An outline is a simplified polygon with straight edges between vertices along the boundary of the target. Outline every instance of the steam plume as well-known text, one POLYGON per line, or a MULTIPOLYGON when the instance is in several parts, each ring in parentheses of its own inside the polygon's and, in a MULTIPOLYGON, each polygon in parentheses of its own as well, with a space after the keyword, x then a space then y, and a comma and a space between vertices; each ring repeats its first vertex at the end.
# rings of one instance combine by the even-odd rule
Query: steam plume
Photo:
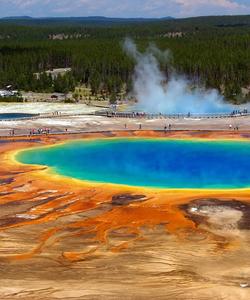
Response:
POLYGON ((170 65, 171 57, 171 53, 168 51, 163 52, 154 46, 153 45, 149 46, 145 53, 139 52, 134 42, 127 38, 124 43, 124 48, 127 53, 135 59, 136 65, 133 78, 133 96, 135 96, 139 103, 140 110, 153 113, 200 113, 215 113, 230 112, 233 110, 233 106, 224 102, 223 98, 215 89, 207 90, 200 87, 190 89, 191 83, 184 77, 177 75, 173 70, 167 81, 166 75, 163 74, 160 69, 159 62, 170 65))

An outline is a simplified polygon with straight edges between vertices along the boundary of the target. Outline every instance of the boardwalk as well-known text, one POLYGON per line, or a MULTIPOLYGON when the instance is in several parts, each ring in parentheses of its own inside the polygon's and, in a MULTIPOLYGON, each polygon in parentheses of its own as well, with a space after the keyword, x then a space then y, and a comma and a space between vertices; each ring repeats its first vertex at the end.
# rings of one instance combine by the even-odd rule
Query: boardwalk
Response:
POLYGON ((137 118, 142 119, 183 119, 188 118, 201 119, 208 119, 227 118, 231 118, 249 116, 250 114, 250 113, 246 112, 242 112, 222 113, 215 113, 193 114, 190 113, 186 114, 163 114, 159 113, 157 114, 149 113, 127 112, 108 112, 100 111, 95 113, 95 115, 104 116, 114 118, 128 118, 133 119, 137 118))

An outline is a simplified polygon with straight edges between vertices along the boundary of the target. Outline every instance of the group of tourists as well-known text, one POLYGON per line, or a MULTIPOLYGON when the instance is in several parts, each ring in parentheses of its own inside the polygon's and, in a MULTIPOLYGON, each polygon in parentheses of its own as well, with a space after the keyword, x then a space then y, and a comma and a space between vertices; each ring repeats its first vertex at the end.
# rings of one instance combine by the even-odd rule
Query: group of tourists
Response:
POLYGON ((232 126, 234 125, 230 124, 229 127, 230 130, 234 130, 238 131, 239 130, 239 126, 238 125, 232 126))
POLYGON ((52 111, 52 116, 58 116, 62 114, 61 112, 57 111, 53 112, 52 111))
POLYGON ((248 114, 248 110, 246 109, 242 109, 244 110, 236 110, 232 111, 231 115, 244 115, 248 114))
POLYGON ((167 131, 171 131, 172 127, 172 124, 168 124, 168 127, 166 124, 164 127, 164 131, 166 134, 167 131))
MULTIPOLYGON (((52 128, 37 128, 39 129, 34 128, 33 129, 29 129, 28 134, 28 136, 41 135, 45 135, 43 134, 47 135, 50 134, 52 130, 50 129, 52 128)), ((16 130, 12 129, 8 131, 10 136, 15 136, 15 131, 16 130)), ((63 132, 68 133, 68 128, 65 128, 62 132, 63 134, 63 132)), ((18 134, 17 135, 18 137, 18 134)))
POLYGON ((12 128, 9 132, 9 133, 10 136, 14 136, 15 134, 15 130, 13 129, 12 128))
POLYGON ((29 136, 35 135, 46 134, 46 135, 50 133, 51 131, 51 129, 49 128, 39 128, 37 129, 30 129, 29 134, 29 136))

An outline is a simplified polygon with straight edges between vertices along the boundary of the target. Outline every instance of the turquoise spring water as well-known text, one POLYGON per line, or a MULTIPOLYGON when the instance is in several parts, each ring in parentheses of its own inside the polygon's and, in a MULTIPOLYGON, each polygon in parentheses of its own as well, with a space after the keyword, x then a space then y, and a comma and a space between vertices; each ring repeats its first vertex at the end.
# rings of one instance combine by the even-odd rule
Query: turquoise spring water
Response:
POLYGON ((250 142, 236 141, 211 141, 189 140, 147 139, 117 139, 85 140, 75 141, 60 145, 23 151, 17 155, 17 160, 23 163, 28 164, 46 165, 52 168, 57 173, 62 175, 79 179, 100 182, 150 187, 167 188, 207 188, 212 189, 237 188, 250 187, 250 142))

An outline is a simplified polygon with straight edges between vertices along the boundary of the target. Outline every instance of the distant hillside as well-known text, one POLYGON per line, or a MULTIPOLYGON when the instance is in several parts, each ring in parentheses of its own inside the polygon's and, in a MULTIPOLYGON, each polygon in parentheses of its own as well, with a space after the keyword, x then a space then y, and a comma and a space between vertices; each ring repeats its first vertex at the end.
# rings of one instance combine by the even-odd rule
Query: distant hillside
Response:
POLYGON ((34 26, 49 27, 63 27, 68 28, 85 26, 86 27, 114 27, 122 25, 128 26, 131 25, 141 26, 141 31, 148 30, 149 25, 154 32, 159 31, 164 31, 168 30, 189 32, 195 30, 219 28, 236 27, 250 27, 250 15, 235 15, 231 16, 225 15, 227 16, 207 16, 178 19, 169 16, 161 18, 113 18, 101 16, 77 17, 60 17, 38 18, 34 18, 27 16, 13 16, 0 19, 0 25, 34 26))
POLYGON ((34 19, 32 17, 26 16, 11 16, 7 17, 4 17, 1 19, 6 20, 21 20, 34 19))
POLYGON ((220 16, 209 16, 193 17, 181 19, 178 19, 176 20, 184 24, 190 23, 195 24, 202 24, 202 23, 208 26, 217 25, 228 25, 241 24, 245 24, 250 25, 250 15, 224 15, 220 16))
POLYGON ((153 22, 161 21, 166 20, 171 20, 175 18, 169 16, 161 18, 119 18, 99 16, 77 17, 50 17, 38 18, 34 18, 27 16, 11 16, 9 17, 5 17, 1 19, 0 18, 0 22, 9 22, 22 25, 40 25, 44 24, 49 25, 58 24, 56 25, 81 24, 97 24, 101 25, 116 24, 134 23, 153 22))

